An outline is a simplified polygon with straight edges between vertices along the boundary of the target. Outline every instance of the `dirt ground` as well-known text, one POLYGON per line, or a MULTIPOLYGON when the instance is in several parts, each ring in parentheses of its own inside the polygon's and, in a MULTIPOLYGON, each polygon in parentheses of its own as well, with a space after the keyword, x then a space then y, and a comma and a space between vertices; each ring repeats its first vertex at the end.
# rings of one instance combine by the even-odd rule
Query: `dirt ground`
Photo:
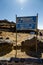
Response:
MULTIPOLYGON (((2 56, 0 56, 0 59, 7 58, 15 57, 15 56, 18 58, 36 58, 31 56, 30 56, 25 53, 25 51, 23 52, 22 53, 21 49, 17 49, 17 56, 16 55, 16 50, 14 48, 16 45, 16 33, 12 32, 6 32, 2 31, 1 35, 0 33, 0 39, 2 37, 5 41, 6 38, 10 38, 7 40, 11 40, 13 45, 12 48, 12 50, 8 53, 2 56)), ((35 35, 31 35, 27 33, 28 34, 24 33, 17 33, 17 46, 20 46, 21 48, 21 42, 27 40, 28 38, 29 40, 31 36, 32 39, 33 36, 37 36, 35 35)), ((43 57, 43 52, 42 54, 42 59, 43 57)), ((8 49, 8 51, 9 51, 9 50, 8 49)), ((2 50, 2 52, 3 52, 3 51, 2 50)))

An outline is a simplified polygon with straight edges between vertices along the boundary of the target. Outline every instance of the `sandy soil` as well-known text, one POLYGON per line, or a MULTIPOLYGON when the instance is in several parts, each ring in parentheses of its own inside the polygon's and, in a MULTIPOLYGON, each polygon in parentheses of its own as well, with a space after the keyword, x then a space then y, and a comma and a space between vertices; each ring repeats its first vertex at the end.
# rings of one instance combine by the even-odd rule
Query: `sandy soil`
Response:
MULTIPOLYGON (((10 40, 12 40, 13 45, 16 46, 16 33, 9 32, 5 32, 3 31, 0 35, 0 37, 3 37, 3 39, 6 39, 8 36, 10 40)), ((21 46, 21 42, 24 41, 29 38, 29 40, 31 36, 32 37, 35 35, 31 35, 27 33, 28 34, 23 33, 19 34, 21 33, 17 33, 17 45, 20 46, 21 46)), ((21 49, 17 50, 17 57, 20 58, 33 58, 35 57, 28 56, 25 52, 21 52, 21 49)), ((0 58, 8 58, 15 57, 16 53, 16 49, 15 51, 12 47, 12 51, 9 53, 1 57, 0 58)), ((42 57, 43 59, 43 55, 42 53, 42 57)))

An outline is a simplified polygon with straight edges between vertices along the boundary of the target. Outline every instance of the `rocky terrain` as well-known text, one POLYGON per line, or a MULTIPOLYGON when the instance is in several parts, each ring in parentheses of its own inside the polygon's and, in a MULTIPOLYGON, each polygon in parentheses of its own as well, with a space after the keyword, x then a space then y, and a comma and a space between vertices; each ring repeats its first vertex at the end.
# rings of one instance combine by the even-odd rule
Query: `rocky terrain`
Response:
POLYGON ((0 31, 13 31, 11 32, 15 31, 15 23, 13 22, 11 22, 5 19, 6 20, 0 20, 0 31))
MULTIPOLYGON (((41 37, 39 33, 36 38, 36 34, 22 33, 18 32, 20 33, 17 33, 17 40, 16 39, 16 34, 15 30, 14 32, 15 28, 14 24, 15 25, 14 23, 9 23, 7 20, 7 24, 3 23, 3 26, 1 21, 0 20, 1 25, 0 23, 0 60, 6 60, 7 59, 8 60, 13 57, 13 58, 17 57, 15 58, 30 58, 37 59, 38 58, 43 59, 43 35, 41 35, 41 37), (16 40, 17 41, 17 45, 16 42, 16 40), (4 29, 4 30, 3 31, 3 29, 4 29), (13 29, 13 32, 12 30, 13 29), (13 27, 13 26, 14 26, 14 27, 13 27)), ((43 34, 43 32, 41 33, 43 34)), ((39 32, 40 32, 40 31, 39 30, 39 32)), ((16 64, 15 63, 15 65, 16 65, 16 64)))
MULTIPOLYGON (((27 33, 28 34, 24 33, 17 33, 17 57, 20 58, 34 58, 36 57, 32 56, 26 52, 30 52, 30 49, 34 49, 32 50, 36 51, 36 38, 35 40, 36 36, 36 35, 31 35, 27 33), (32 39, 33 37, 33 41, 32 39)), ((15 57, 16 53, 16 33, 12 32, 8 32, 2 31, 2 33, 0 35, 0 50, 1 54, 0 52, 0 58, 6 57, 5 58, 15 57), (2 54, 2 52, 3 52, 3 53, 2 54), (6 53, 5 54, 5 52, 6 52, 6 53)), ((38 37, 37 42, 38 42, 37 45, 38 46, 42 49, 43 48, 42 44, 43 46, 43 36, 39 37, 41 36, 37 36, 38 37), (41 41, 38 41, 39 40, 41 41), (40 43, 39 44, 39 42, 40 42, 40 43)), ((41 52, 42 55, 43 53, 43 52, 39 51, 41 52)), ((41 57, 43 58, 43 54, 41 57)))

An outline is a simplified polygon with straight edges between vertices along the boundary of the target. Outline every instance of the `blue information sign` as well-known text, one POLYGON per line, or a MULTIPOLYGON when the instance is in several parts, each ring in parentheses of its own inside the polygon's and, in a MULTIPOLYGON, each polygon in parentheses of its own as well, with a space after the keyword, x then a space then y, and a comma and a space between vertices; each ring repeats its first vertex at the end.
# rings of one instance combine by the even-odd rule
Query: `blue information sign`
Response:
POLYGON ((17 19, 16 26, 17 30, 23 30, 36 29, 37 27, 37 16, 31 16, 29 17, 17 17, 17 19))

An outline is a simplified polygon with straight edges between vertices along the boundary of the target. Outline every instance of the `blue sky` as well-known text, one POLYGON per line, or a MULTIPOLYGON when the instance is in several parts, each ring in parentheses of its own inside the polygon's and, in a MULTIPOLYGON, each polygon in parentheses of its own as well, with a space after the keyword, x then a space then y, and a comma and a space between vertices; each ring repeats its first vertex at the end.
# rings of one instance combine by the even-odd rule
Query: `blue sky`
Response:
POLYGON ((17 16, 36 16, 38 12, 38 27, 39 29, 43 29, 43 0, 21 0, 23 1, 19 0, 0 0, 0 20, 3 19, 1 20, 6 19, 10 21, 14 21, 15 23, 15 17, 16 19, 15 15, 17 14, 17 16))

